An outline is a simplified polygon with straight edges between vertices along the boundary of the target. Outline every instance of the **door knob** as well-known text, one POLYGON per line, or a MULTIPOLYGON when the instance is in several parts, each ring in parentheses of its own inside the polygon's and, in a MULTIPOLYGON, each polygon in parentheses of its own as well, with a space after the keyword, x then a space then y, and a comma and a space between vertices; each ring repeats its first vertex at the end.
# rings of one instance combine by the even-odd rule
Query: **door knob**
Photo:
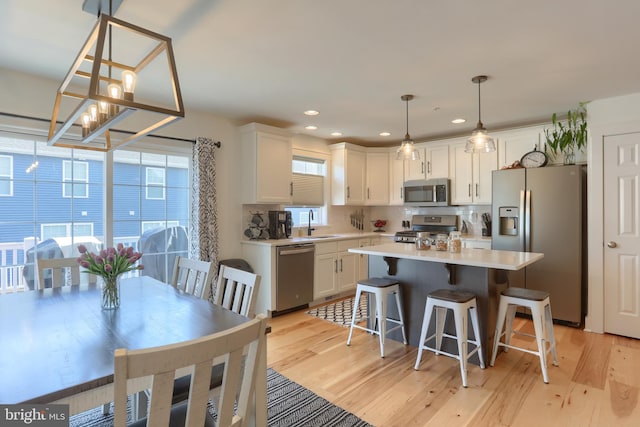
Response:
POLYGON ((607 244, 608 247, 611 248, 615 248, 617 247, 617 243, 613 241, 609 241, 607 244))

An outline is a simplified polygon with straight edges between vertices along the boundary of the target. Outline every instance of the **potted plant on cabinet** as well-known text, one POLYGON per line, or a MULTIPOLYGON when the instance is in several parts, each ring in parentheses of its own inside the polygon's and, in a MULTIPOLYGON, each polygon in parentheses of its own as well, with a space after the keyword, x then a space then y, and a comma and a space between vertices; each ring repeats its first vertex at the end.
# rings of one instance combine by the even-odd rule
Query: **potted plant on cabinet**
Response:
POLYGON ((587 128, 585 103, 580 103, 577 109, 568 111, 566 123, 558 120, 555 112, 552 116, 552 130, 545 129, 545 133, 546 145, 545 152, 556 159, 561 152, 564 157, 564 164, 574 164, 576 150, 582 151, 587 142, 587 128))

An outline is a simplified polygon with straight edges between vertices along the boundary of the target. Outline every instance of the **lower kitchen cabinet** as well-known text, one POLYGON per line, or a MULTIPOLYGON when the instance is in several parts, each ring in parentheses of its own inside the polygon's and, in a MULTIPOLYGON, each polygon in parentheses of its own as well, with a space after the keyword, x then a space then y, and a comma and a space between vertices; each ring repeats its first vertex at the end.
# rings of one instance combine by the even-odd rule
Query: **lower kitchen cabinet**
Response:
POLYGON ((350 239, 338 241, 322 243, 316 243, 316 249, 314 273, 314 299, 327 298, 342 293, 355 290, 360 271, 359 262, 360 256, 349 252, 348 249, 359 247, 359 242, 366 239, 350 239))

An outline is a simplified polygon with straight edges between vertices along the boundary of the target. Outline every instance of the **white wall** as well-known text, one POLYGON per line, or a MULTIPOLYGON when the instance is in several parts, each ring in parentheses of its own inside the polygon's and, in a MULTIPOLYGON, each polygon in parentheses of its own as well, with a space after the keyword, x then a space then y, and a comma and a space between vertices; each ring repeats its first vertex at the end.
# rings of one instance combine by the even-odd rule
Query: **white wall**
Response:
MULTIPOLYGON (((216 175, 218 191, 218 213, 220 237, 220 259, 237 257, 241 255, 238 230, 241 226, 241 219, 238 214, 241 210, 239 187, 241 168, 235 166, 241 164, 238 135, 235 124, 226 118, 192 110, 188 106, 188 100, 185 100, 185 118, 155 132, 160 135, 191 139, 200 136, 210 137, 222 142, 222 147, 216 150, 216 175)), ((50 119, 56 92, 60 82, 38 78, 0 68, 0 112, 50 119)), ((14 120, 0 115, 0 124, 18 124, 35 128, 44 131, 48 129, 48 123, 14 120)), ((179 142, 150 139, 161 144, 181 144, 179 142)))

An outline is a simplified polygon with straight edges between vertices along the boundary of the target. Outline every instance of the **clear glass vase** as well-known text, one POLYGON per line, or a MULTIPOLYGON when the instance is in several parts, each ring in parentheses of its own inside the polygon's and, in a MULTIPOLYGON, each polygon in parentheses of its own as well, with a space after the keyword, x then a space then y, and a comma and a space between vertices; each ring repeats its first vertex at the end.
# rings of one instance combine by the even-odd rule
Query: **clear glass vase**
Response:
POLYGON ((120 276, 113 277, 104 277, 101 290, 101 303, 102 309, 106 310, 110 310, 117 309, 120 305, 120 276))
POLYGON ((572 149, 568 149, 564 151, 564 164, 567 165, 571 165, 575 164, 575 151, 572 149))

